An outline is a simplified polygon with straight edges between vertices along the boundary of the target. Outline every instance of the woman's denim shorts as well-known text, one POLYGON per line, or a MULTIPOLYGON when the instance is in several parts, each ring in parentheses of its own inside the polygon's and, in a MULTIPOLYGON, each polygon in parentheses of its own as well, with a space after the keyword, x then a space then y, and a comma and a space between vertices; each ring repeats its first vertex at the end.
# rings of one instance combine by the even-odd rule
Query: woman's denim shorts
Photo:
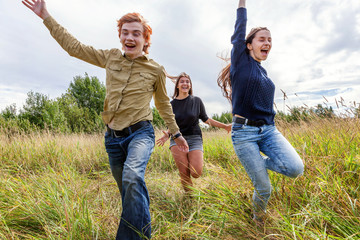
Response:
MULTIPOLYGON (((203 143, 202 136, 200 135, 186 135, 188 136, 183 136, 187 142, 189 146, 189 152, 195 150, 199 150, 203 151, 203 143)), ((170 140, 170 146, 169 148, 176 145, 175 141, 171 139, 170 140)))

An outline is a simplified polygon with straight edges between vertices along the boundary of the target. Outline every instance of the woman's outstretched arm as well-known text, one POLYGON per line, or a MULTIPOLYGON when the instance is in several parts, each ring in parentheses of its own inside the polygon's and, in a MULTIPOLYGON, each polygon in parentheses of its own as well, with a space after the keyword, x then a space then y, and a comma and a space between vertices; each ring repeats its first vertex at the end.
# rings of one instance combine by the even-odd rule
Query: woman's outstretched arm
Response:
POLYGON ((213 127, 223 128, 224 129, 229 133, 231 130, 232 124, 225 124, 223 123, 210 118, 208 118, 208 119, 205 123, 213 127))

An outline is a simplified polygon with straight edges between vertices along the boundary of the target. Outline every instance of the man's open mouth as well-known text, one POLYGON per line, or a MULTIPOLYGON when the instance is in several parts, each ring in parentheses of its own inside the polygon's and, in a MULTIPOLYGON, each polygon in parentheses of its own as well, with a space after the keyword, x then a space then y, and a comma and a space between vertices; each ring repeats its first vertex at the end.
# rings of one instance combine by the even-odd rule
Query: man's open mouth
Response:
POLYGON ((131 49, 136 47, 136 45, 132 44, 126 44, 124 45, 128 48, 132 48, 131 49))

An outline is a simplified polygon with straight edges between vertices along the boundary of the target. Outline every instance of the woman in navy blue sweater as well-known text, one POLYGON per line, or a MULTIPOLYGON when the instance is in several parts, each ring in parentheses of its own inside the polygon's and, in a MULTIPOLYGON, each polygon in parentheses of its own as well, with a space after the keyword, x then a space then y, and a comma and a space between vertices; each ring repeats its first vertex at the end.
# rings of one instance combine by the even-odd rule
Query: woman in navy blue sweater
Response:
POLYGON ((218 78, 218 84, 222 89, 224 96, 230 100, 232 104, 233 121, 232 128, 232 140, 235 151, 251 180, 254 186, 253 202, 254 208, 254 220, 258 223, 263 223, 266 211, 266 207, 271 193, 271 186, 268 174, 268 169, 293 178, 297 177, 303 173, 304 167, 303 162, 296 151, 277 129, 274 122, 275 112, 273 108, 274 100, 275 85, 267 75, 266 70, 261 66, 261 62, 267 59, 272 46, 272 40, 270 31, 264 27, 253 28, 246 37, 247 11, 245 7, 246 0, 239 0, 235 30, 231 40, 233 47, 231 53, 231 63, 223 69, 218 78))

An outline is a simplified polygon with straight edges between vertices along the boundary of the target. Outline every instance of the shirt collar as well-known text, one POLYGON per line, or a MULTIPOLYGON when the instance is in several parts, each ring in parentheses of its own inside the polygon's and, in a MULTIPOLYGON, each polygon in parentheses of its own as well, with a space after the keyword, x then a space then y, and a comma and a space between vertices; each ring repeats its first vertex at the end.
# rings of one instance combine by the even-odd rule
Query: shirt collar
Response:
POLYGON ((146 54, 141 57, 145 58, 148 62, 150 59, 148 55, 148 54, 146 54))
MULTIPOLYGON (((144 54, 146 55, 143 55, 135 59, 136 60, 144 60, 149 61, 150 59, 148 55, 149 54, 144 54)), ((132 59, 131 59, 127 56, 126 55, 124 52, 123 55, 127 60, 134 60, 132 59)))

